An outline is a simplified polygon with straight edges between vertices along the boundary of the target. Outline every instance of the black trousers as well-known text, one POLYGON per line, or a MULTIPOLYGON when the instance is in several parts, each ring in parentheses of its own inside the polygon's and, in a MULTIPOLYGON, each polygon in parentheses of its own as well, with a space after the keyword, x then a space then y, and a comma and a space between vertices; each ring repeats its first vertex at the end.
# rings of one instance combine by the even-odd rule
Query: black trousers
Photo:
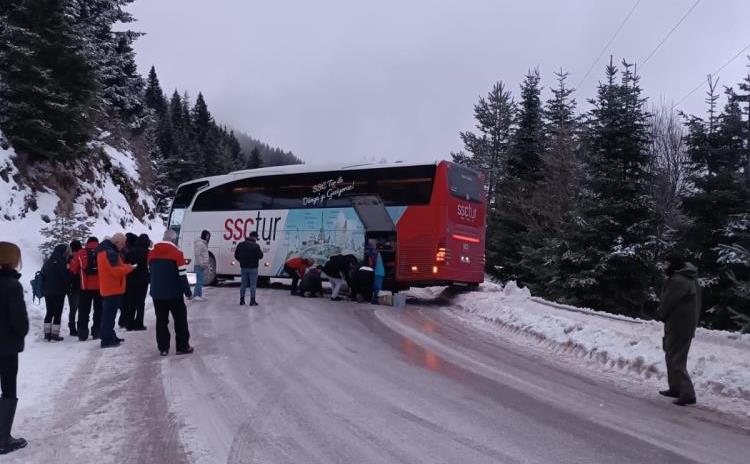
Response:
POLYGON ((101 298, 99 290, 82 290, 80 298, 78 319, 77 326, 79 340, 86 340, 89 335, 89 316, 93 306, 93 322, 91 328, 91 332, 92 336, 98 337, 101 322, 102 304, 101 298))
POLYGON ((681 399, 688 400, 695 400, 695 394, 694 387, 688 372, 687 365, 688 355, 692 340, 692 338, 684 337, 679 338, 675 337, 665 337, 663 345, 664 346, 669 388, 672 392, 678 393, 681 399))
POLYGON ((297 292, 298 282, 299 284, 300 278, 298 272, 295 270, 286 265, 284 267, 285 274, 286 273, 291 276, 292 280, 291 285, 291 293, 294 294, 297 292))
POLYGON ((2 398, 15 399, 17 398, 17 384, 18 362, 18 354, 6 355, 0 356, 0 388, 2 392, 2 398))
POLYGON ((60 325, 66 294, 61 294, 59 295, 45 295, 46 312, 44 320, 44 323, 51 323, 55 325, 60 325))
POLYGON ((361 295, 364 301, 367 302, 371 301, 373 293, 374 277, 374 271, 357 270, 353 275, 351 279, 351 297, 354 301, 357 295, 361 295))
POLYGON ((79 306, 81 291, 80 287, 76 284, 67 295, 68 299, 69 309, 69 324, 68 322, 69 329, 73 330, 77 328, 76 318, 77 312, 79 306))
POLYGON ((134 329, 144 327, 144 322, 145 303, 147 295, 148 283, 134 283, 128 285, 126 293, 123 302, 120 319, 118 323, 119 325, 128 329, 134 329))
POLYGON ((190 336, 188 327, 187 316, 187 311, 184 299, 180 298, 167 300, 153 299, 156 316, 156 340, 159 351, 168 351, 170 346, 169 318, 170 312, 174 320, 174 324, 176 344, 177 351, 184 351, 188 349, 190 336))

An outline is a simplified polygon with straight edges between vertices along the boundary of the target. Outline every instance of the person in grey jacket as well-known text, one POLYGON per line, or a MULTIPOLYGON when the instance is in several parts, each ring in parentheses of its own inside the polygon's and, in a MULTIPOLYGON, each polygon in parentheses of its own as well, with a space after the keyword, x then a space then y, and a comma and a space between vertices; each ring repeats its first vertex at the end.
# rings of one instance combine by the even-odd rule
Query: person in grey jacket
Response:
POLYGON ((676 398, 673 403, 682 406, 696 404, 696 397, 693 385, 687 370, 687 361, 689 349, 699 321, 701 306, 701 289, 697 279, 697 267, 678 256, 671 256, 665 259, 665 272, 668 277, 661 294, 661 301, 658 313, 658 319, 664 322, 665 333, 663 340, 663 347, 665 354, 669 389, 658 392, 664 396, 676 398))
POLYGON ((196 239, 194 243, 194 269, 196 276, 196 282, 193 293, 193 299, 196 301, 203 301, 203 286, 206 272, 210 265, 210 260, 208 248, 208 244, 210 240, 210 232, 206 230, 203 230, 199 238, 196 239))

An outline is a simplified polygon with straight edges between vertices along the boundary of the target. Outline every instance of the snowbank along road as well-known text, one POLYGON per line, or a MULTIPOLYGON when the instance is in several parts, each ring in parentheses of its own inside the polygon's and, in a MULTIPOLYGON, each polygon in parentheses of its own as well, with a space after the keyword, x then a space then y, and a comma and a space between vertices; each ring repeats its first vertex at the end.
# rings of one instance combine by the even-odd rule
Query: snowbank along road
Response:
POLYGON ((67 341, 54 346, 30 342, 30 354, 43 349, 46 357, 75 353, 76 365, 58 379, 60 386, 22 410, 15 430, 30 440, 29 448, 4 458, 2 462, 151 463, 592 463, 746 463, 750 447, 750 432, 718 414, 701 408, 678 408, 656 395, 641 397, 565 370, 542 357, 474 329, 443 307, 423 302, 403 310, 291 296, 283 289, 261 289, 258 307, 239 307, 236 287, 207 289, 208 301, 189 304, 191 342, 196 348, 194 355, 159 358, 153 338, 153 319, 148 332, 125 334, 126 343, 117 350, 98 350, 94 344, 67 341))

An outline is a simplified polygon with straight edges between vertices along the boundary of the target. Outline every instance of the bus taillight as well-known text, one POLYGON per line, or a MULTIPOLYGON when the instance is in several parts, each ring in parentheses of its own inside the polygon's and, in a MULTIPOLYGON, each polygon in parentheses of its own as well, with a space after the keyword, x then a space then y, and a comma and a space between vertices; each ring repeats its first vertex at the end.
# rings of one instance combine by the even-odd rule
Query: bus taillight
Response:
POLYGON ((436 254, 436 259, 435 257, 436 262, 445 262, 446 258, 446 248, 444 247, 439 247, 436 254))

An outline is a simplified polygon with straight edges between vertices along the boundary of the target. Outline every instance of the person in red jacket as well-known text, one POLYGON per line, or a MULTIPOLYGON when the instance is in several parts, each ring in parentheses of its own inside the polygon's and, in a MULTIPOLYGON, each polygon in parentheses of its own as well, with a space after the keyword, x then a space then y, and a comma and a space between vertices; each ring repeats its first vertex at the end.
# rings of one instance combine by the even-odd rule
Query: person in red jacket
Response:
POLYGON ((117 233, 109 240, 104 240, 97 249, 97 263, 99 279, 99 287, 102 298, 102 312, 100 334, 102 348, 118 347, 123 340, 117 337, 114 328, 117 311, 122 305, 123 296, 126 290, 126 276, 135 269, 135 265, 124 264, 121 254, 126 244, 125 234, 117 233))
POLYGON ((299 257, 295 257, 285 261, 284 270, 292 278, 291 289, 291 294, 294 295, 297 293, 297 289, 298 283, 302 278, 309 267, 313 266, 314 262, 310 259, 299 257))
POLYGON ((70 264, 70 269, 80 283, 81 291, 78 311, 77 331, 79 340, 84 341, 88 339, 89 333, 89 317, 93 304, 93 321, 91 329, 92 339, 99 339, 99 330, 101 323, 102 303, 99 291, 99 281, 96 251, 99 246, 98 238, 92 236, 88 238, 85 247, 74 254, 70 264))

